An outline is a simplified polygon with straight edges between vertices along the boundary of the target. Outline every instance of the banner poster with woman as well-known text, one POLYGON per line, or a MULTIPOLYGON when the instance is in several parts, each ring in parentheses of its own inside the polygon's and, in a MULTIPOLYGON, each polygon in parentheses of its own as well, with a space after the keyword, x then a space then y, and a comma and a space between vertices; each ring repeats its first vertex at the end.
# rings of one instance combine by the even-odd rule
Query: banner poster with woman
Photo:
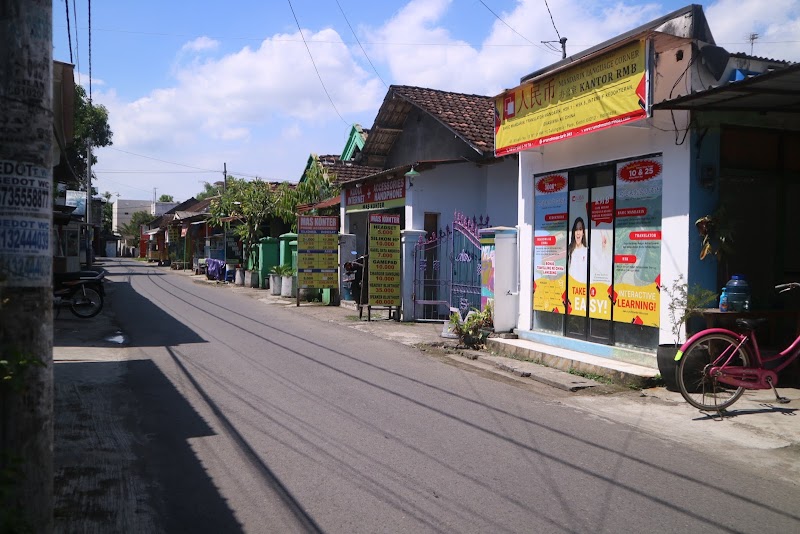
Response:
POLYGON ((567 249, 567 273, 568 279, 567 298, 565 302, 567 314, 585 317, 587 310, 587 273, 589 264, 588 257, 588 227, 587 207, 589 195, 589 189, 569 191, 569 214, 570 226, 569 241, 567 249))
POLYGON ((589 318, 611 320, 611 310, 613 258, 614 191, 614 186, 605 186, 592 188, 592 196, 589 228, 590 246, 589 303, 589 318))
POLYGON ((533 310, 559 313, 563 313, 566 296, 566 258, 568 227, 567 215, 568 199, 566 174, 547 174, 534 178, 534 246, 533 269, 533 310))
POLYGON ((613 312, 614 321, 654 327, 659 327, 661 236, 662 206, 662 156, 656 156, 617 164, 616 216, 614 269, 613 312))

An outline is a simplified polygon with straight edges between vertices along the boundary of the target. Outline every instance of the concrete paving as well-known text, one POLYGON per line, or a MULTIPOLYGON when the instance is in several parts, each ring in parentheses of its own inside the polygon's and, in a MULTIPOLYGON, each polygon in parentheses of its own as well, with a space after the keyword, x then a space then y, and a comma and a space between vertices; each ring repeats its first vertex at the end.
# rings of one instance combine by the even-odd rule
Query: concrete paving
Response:
MULTIPOLYGON (((660 387, 637 387, 655 377, 656 370, 565 351, 555 351, 524 340, 492 338, 485 350, 475 351, 458 348, 456 340, 442 337, 443 323, 402 323, 389 319, 386 311, 374 311, 370 322, 351 306, 327 306, 317 302, 302 302, 298 308, 295 300, 272 295, 270 291, 225 284, 225 289, 259 301, 265 306, 282 306, 285 310, 352 330, 354 335, 373 335, 418 348, 434 357, 451 361, 456 368, 480 373, 485 377, 532 388, 539 383, 553 387, 553 401, 602 419, 624 423, 637 430, 674 444, 676 456, 664 462, 679 462, 682 447, 708 452, 725 451, 724 458, 738 458, 760 468, 769 475, 800 486, 800 389, 781 387, 780 392, 791 400, 788 404, 776 404, 770 391, 750 391, 724 415, 702 413, 688 405, 679 394, 660 387), (586 375, 614 376, 614 384, 593 380, 586 375)), ((97 512, 84 521, 94 521, 92 531, 132 531, 124 525, 150 528, 141 521, 151 515, 138 510, 139 518, 113 512, 117 509, 137 510, 136 496, 148 482, 134 477, 120 478, 120 473, 134 471, 136 444, 120 433, 119 413, 126 399, 114 395, 120 381, 114 363, 136 358, 135 348, 126 348, 111 314, 105 311, 89 322, 74 318, 64 309, 54 323, 56 378, 55 423, 56 511, 80 509, 97 512), (109 362, 102 375, 87 375, 81 362, 109 362), (88 448, 103 452, 103 466, 83 464, 88 448), (84 489, 107 486, 115 488, 100 502, 84 489)), ((191 272, 163 268, 165 275, 190 277, 199 284, 218 284, 191 272)))

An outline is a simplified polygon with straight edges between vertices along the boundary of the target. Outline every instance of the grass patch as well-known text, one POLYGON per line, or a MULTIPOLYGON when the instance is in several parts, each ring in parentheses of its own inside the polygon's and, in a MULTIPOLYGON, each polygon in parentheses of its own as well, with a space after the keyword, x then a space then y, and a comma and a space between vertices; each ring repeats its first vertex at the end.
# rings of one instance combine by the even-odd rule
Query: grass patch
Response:
POLYGON ((578 376, 595 381, 601 383, 609 385, 613 385, 614 383, 612 380, 605 376, 594 373, 584 372, 578 370, 574 368, 569 368, 567 372, 572 375, 578 376))

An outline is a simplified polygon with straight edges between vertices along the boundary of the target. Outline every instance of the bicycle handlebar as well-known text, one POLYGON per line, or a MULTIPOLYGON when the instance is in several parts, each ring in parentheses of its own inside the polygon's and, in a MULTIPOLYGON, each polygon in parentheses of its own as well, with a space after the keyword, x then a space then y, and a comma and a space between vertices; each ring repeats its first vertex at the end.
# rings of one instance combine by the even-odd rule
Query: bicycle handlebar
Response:
POLYGON ((780 293, 800 288, 800 283, 796 282, 793 282, 785 284, 780 284, 775 286, 775 289, 779 291, 780 293))

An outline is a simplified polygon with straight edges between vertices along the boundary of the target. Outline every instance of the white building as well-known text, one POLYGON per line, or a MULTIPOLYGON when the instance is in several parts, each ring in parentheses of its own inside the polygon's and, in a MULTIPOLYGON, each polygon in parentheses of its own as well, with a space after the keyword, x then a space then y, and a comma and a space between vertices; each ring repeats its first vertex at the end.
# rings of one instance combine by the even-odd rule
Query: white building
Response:
POLYGON ((157 202, 141 200, 117 199, 113 205, 112 214, 112 232, 118 232, 120 227, 130 223, 134 213, 143 211, 148 213, 155 218, 162 215, 179 204, 176 202, 157 202))

